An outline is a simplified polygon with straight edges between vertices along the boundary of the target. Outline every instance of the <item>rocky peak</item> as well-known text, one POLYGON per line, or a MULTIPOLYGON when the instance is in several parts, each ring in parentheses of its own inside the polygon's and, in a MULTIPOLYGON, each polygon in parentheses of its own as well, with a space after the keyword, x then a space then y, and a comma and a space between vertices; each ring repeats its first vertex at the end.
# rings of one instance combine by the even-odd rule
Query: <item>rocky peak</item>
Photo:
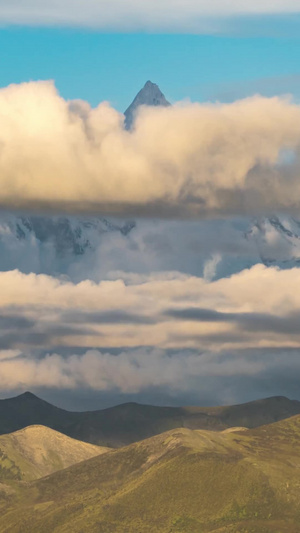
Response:
POLYGON ((164 95, 159 88, 157 84, 153 83, 149 80, 139 92, 131 104, 125 112, 125 126, 127 130, 131 129, 134 122, 135 117, 137 110, 141 105, 152 106, 160 106, 167 107, 171 105, 166 99, 164 95))

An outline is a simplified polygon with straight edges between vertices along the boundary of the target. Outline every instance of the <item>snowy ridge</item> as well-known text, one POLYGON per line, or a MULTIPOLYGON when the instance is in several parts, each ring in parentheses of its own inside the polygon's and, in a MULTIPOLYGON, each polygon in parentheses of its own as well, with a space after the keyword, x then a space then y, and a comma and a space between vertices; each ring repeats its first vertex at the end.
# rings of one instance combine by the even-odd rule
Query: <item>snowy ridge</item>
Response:
POLYGON ((247 240, 252 241, 256 244, 259 256, 262 262, 268 266, 276 264, 282 268, 289 268, 300 265, 300 222, 294 217, 273 215, 272 217, 255 220, 249 231, 245 235, 247 240))

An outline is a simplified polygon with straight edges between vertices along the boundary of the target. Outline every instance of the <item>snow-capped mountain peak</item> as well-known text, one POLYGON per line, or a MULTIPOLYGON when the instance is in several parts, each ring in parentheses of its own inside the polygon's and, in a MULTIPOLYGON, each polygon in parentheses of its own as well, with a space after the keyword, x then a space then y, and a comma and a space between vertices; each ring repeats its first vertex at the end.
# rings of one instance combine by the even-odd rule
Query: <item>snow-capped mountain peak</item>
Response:
POLYGON ((171 105, 166 99, 164 95, 161 91, 157 84, 153 83, 149 80, 139 92, 136 96, 131 104, 125 112, 125 125, 126 129, 130 130, 132 128, 137 110, 140 106, 144 105, 149 106, 160 106, 167 107, 171 105))

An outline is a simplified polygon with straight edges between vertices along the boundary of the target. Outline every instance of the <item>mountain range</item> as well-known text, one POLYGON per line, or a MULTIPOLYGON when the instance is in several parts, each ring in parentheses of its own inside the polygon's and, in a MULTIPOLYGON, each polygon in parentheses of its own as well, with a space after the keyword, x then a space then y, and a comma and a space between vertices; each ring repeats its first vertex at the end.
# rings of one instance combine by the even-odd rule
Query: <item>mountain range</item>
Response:
POLYGON ((0 401, 0 462, 0 533, 127 533, 279 533, 299 533, 300 515, 300 402, 283 397, 273 397, 233 406, 173 408, 134 404, 125 404, 94 412, 69 412, 54 406, 29 392, 0 401), (87 441, 101 442, 105 440, 110 443, 110 448, 88 443, 87 441), (65 434, 77 435, 77 439, 71 438, 65 434))
POLYGON ((0 400, 0 434, 10 433, 32 425, 43 425, 60 432, 68 436, 88 443, 116 448, 130 444, 172 429, 179 428, 213 430, 219 431, 238 426, 253 428, 278 421, 300 413, 300 402, 283 397, 273 397, 239 405, 215 407, 163 407, 133 403, 127 403, 106 409, 86 412, 71 412, 58 408, 31 393, 27 392, 19 396, 8 399, 0 400))
MULTIPOLYGON (((300 402, 279 396, 254 401, 238 405, 210 407, 166 407, 128 403, 102 410, 83 412, 70 412, 49 403, 29 392, 0 401, 0 533, 86 533, 206 533, 295 533, 300 531, 300 402)), ((6 213, 0 217, 0 269, 17 268, 20 257, 37 250, 40 271, 55 275, 67 272, 69 264, 96 251, 99 245, 108 233, 126 240, 137 225, 136 221, 122 221, 98 217, 88 218, 57 216, 18 215, 6 213)), ((294 218, 275 215, 250 221, 248 230, 241 233, 245 242, 254 244, 258 260, 267 265, 278 265, 282 268, 300 265, 300 222, 294 218)), ((133 130, 139 106, 171 106, 157 85, 148 81, 124 113, 124 129, 133 130)))

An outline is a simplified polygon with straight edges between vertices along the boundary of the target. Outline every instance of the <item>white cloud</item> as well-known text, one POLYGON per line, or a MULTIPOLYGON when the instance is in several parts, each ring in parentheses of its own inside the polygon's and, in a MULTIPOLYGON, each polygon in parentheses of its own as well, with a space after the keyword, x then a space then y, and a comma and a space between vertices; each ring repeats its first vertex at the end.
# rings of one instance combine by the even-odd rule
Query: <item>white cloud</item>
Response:
POLYGON ((134 133, 124 132, 122 115, 105 103, 92 110, 87 102, 67 102, 58 95, 52 83, 47 81, 10 86, 0 91, 0 205, 9 208, 25 208, 143 215, 209 217, 218 214, 224 215, 279 210, 300 210, 300 187, 298 178, 300 137, 300 107, 284 99, 255 97, 226 105, 185 104, 167 108, 145 108, 140 111, 134 133), (295 155, 290 163, 282 164, 281 153, 287 150, 295 155))
POLYGON ((16 0, 12 1, 0 0, 0 21, 5 23, 28 24, 88 26, 103 29, 111 29, 134 30, 138 29, 159 30, 188 30, 186 29, 213 31, 218 27, 218 19, 226 17, 241 15, 253 15, 287 13, 296 13, 300 11, 300 0, 253 0, 249 2, 245 0, 212 0, 208 2, 204 0, 187 0, 183 2, 179 0, 66 0, 62 2, 58 0, 49 0, 45 3, 38 0, 16 0))
POLYGON ((211 281, 215 278, 216 274, 217 268, 222 259, 222 258, 221 254, 217 253, 215 253, 212 257, 205 262, 203 272, 203 276, 206 281, 211 281))

